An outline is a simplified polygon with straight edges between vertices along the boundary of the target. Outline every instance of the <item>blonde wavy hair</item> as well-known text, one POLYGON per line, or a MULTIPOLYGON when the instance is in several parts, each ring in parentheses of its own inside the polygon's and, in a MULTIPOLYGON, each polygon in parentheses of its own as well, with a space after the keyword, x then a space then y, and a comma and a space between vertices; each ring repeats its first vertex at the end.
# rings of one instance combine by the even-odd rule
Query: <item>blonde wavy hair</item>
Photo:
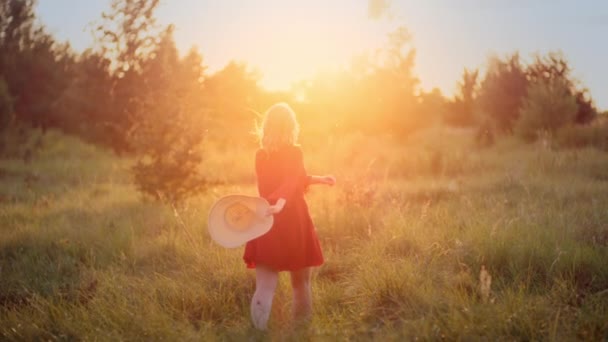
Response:
POLYGON ((281 102, 273 105, 264 113, 261 123, 258 125, 257 130, 260 146, 265 150, 270 151, 274 151, 285 145, 293 145, 297 144, 297 140, 299 133, 299 125, 296 119, 295 111, 286 103, 281 102))

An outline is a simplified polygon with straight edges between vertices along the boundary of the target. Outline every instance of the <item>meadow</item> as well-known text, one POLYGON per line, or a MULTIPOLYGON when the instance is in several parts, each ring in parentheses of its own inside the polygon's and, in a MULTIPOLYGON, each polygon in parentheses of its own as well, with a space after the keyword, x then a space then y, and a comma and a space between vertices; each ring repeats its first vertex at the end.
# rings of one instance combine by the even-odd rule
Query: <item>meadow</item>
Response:
POLYGON ((282 274, 267 333, 257 332, 250 323, 249 302, 255 286, 254 271, 246 269, 241 259, 243 248, 225 249, 211 241, 206 230, 207 211, 215 200, 228 193, 256 194, 253 167, 254 145, 236 150, 209 144, 201 170, 221 183, 177 208, 142 198, 133 185, 128 170, 133 161, 53 131, 22 146, 0 162, 0 340, 269 340, 603 340, 608 338, 608 153, 595 149, 559 149, 548 140, 528 145, 512 138, 499 139, 493 147, 476 147, 471 131, 435 127, 398 142, 387 138, 358 135, 328 137, 321 142, 302 142, 309 174, 334 173, 339 181, 334 188, 310 188, 307 197, 327 261, 315 271, 313 280, 314 316, 311 326, 294 328, 290 321, 291 291, 288 276, 282 274))

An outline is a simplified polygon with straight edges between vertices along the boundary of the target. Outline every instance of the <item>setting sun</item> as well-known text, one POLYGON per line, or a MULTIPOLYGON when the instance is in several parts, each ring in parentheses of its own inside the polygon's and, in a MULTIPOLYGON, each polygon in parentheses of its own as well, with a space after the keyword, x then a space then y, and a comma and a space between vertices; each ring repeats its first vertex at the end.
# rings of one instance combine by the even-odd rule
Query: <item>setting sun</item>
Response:
POLYGON ((179 43, 194 42, 202 49, 208 63, 216 68, 224 61, 232 59, 245 62, 258 69, 262 76, 262 84, 273 90, 288 89, 295 82, 314 77, 316 73, 337 70, 347 67, 355 56, 380 47, 384 42, 385 25, 369 22, 364 5, 354 10, 344 5, 344 1, 338 1, 322 6, 315 2, 288 3, 284 1, 262 1, 237 5, 230 2, 217 3, 200 11, 215 11, 218 17, 212 16, 210 22, 202 22, 193 31, 177 28, 176 37, 179 43), (208 54, 204 53, 204 47, 209 44, 221 47, 208 54))

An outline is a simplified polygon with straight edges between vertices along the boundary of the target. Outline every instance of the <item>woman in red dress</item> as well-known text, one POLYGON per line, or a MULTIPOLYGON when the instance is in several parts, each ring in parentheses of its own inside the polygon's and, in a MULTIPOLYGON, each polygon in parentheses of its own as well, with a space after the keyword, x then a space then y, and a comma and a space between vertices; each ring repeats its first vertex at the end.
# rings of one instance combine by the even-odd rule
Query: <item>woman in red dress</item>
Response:
POLYGON ((251 302, 251 315, 254 326, 262 330, 266 329, 271 309, 274 294, 278 280, 278 272, 289 271, 293 290, 293 309, 294 318, 300 320, 308 320, 312 315, 311 290, 311 268, 323 264, 323 257, 315 229, 304 198, 304 194, 308 186, 314 184, 323 184, 332 185, 336 182, 334 176, 307 176, 303 163, 302 151, 296 144, 299 128, 293 111, 286 103, 278 103, 269 108, 264 117, 260 133, 261 148, 257 151, 255 165, 259 195, 268 200, 271 205, 266 215, 274 215, 274 223, 269 232, 247 243, 243 257, 247 267, 256 269, 256 289, 251 302))

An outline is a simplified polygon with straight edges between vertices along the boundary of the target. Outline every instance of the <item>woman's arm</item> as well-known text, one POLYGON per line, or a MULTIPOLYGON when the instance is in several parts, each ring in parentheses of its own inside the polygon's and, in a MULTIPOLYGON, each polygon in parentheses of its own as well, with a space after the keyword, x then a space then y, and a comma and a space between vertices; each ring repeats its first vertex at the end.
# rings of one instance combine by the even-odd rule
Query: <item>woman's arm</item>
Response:
POLYGON ((284 208, 286 201, 290 199, 298 188, 299 187, 314 184, 320 184, 335 185, 335 177, 329 175, 327 176, 311 176, 307 175, 303 164, 303 158, 301 150, 298 148, 292 160, 288 162, 287 175, 280 187, 266 197, 267 200, 274 204, 269 207, 267 211, 267 215, 277 214, 284 208))
MULTIPOLYGON (((334 185, 336 181, 335 177, 331 175, 321 176, 309 175, 308 177, 309 185, 318 184, 324 184, 332 186, 334 185)), ((279 197, 275 204, 268 207, 266 214, 267 216, 279 213, 285 207, 286 199, 282 197, 279 197)))
MULTIPOLYGON (((322 176, 308 175, 308 185, 319 184, 326 184, 332 186, 335 184, 336 180, 334 176, 330 175, 322 176)), ((268 207, 266 214, 267 216, 279 213, 283 209, 286 202, 286 199, 282 197, 279 197, 275 204, 268 207)))
POLYGON ((332 186, 334 185, 336 181, 335 177, 331 175, 320 176, 312 175, 308 175, 309 185, 320 184, 324 184, 332 186))

